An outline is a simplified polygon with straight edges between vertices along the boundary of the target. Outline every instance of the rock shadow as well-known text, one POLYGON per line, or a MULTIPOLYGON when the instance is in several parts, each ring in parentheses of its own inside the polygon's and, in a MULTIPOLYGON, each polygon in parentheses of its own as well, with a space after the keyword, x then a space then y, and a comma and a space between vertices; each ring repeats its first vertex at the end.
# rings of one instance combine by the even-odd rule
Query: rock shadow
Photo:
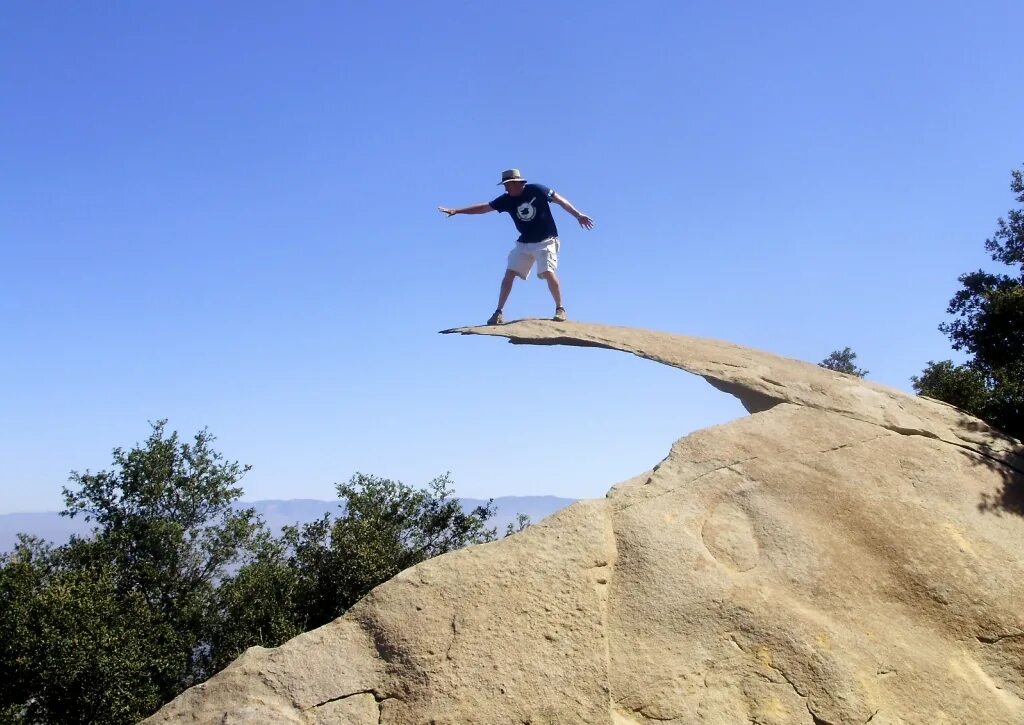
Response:
MULTIPOLYGON (((996 493, 990 494, 983 494, 978 506, 979 511, 1001 515, 1006 514, 1024 516, 1024 471, 1019 470, 1006 463, 982 456, 977 457, 971 456, 976 465, 985 467, 997 473, 1002 480, 1002 489, 996 493)), ((1024 447, 1022 447, 1020 459, 1024 459, 1024 447)))

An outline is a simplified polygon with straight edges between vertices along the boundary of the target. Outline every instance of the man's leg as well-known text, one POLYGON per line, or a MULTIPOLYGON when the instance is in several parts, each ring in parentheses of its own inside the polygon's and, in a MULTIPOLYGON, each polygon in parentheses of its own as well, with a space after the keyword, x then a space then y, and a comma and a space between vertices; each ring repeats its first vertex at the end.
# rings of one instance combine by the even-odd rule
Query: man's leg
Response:
POLYGON ((538 253, 538 276, 546 281, 550 293, 556 305, 555 313, 553 317, 554 321, 565 321, 566 315, 562 303, 560 283, 555 271, 558 263, 559 241, 555 236, 545 241, 538 253))
POLYGON ((507 269, 500 285, 500 291, 498 301, 497 310, 503 310, 511 291, 515 279, 517 275, 512 269, 507 269))
POLYGON ((550 292, 557 308, 562 308, 562 303, 559 279, 553 271, 547 271, 539 274, 538 276, 546 281, 550 292))
POLYGON ((487 322, 488 325, 499 325, 504 323, 502 311, 511 291, 517 273, 511 269, 507 269, 501 283, 497 308, 487 322))
POLYGON ((564 321, 566 318, 566 313, 562 305, 559 280, 553 271, 548 271, 537 275, 547 282, 549 290, 554 300, 556 307, 555 313, 552 319, 556 321, 564 321))

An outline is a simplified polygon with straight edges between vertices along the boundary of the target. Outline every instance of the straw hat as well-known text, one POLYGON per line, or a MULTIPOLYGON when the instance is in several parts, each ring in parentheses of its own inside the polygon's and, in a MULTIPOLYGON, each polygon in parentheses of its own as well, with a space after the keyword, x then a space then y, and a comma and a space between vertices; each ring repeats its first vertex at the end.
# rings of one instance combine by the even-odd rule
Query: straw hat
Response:
POLYGON ((519 169, 507 169, 502 172, 500 184, 517 181, 525 183, 526 179, 522 178, 521 174, 519 169))

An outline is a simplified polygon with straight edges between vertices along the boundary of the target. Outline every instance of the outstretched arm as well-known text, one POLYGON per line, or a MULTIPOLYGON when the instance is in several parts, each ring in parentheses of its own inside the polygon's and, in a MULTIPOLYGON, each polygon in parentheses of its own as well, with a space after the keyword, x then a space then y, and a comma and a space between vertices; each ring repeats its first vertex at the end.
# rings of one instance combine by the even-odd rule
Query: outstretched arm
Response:
POLYGON ((565 198, 555 192, 550 199, 560 206, 577 219, 581 227, 589 230, 593 228, 593 220, 588 216, 580 212, 565 198))
POLYGON ((439 211, 446 214, 449 218, 457 214, 480 214, 494 211, 494 208, 488 203, 481 203, 479 204, 473 205, 461 208, 454 208, 438 207, 439 211))

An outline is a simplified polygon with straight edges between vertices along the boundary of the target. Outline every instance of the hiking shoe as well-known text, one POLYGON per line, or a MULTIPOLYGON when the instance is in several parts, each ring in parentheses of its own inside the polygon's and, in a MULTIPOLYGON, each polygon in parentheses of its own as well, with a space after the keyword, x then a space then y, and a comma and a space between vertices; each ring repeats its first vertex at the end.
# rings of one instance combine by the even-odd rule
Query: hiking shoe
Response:
POLYGON ((495 311, 487 321, 487 325, 500 325, 504 323, 502 311, 501 309, 495 311))
POLYGON ((552 319, 555 321, 566 321, 566 311, 564 307, 557 307, 554 315, 552 319))

